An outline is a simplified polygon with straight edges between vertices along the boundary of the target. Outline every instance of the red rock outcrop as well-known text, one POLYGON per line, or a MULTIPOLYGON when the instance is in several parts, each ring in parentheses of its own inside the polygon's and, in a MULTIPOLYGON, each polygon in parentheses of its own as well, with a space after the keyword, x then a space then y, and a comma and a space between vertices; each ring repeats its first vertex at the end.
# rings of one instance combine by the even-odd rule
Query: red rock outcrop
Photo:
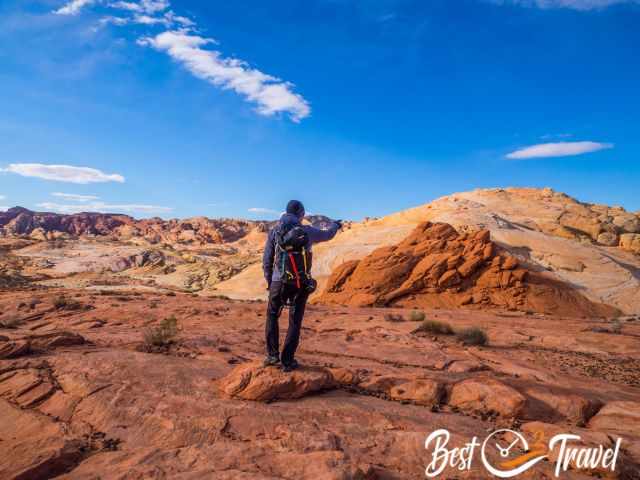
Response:
MULTIPOLYGON (((231 372, 218 383, 218 388, 229 397, 258 401, 270 401, 278 399, 296 399, 326 389, 334 388, 338 383, 329 369, 322 368, 304 367, 291 373, 283 373, 279 368, 269 367, 263 367, 261 363, 249 363, 238 367, 231 372)), ((344 377, 344 372, 340 372, 340 377, 344 377)))
POLYGON ((397 245, 379 248, 363 259, 344 263, 335 269, 328 281, 326 289, 316 300, 320 303, 330 303, 357 306, 388 306, 393 305, 426 307, 437 306, 449 308, 468 306, 498 307, 568 315, 613 314, 616 309, 591 302, 570 286, 545 277, 522 266, 517 259, 493 243, 487 230, 469 233, 458 233, 450 224, 425 222, 419 225, 407 238, 397 245))

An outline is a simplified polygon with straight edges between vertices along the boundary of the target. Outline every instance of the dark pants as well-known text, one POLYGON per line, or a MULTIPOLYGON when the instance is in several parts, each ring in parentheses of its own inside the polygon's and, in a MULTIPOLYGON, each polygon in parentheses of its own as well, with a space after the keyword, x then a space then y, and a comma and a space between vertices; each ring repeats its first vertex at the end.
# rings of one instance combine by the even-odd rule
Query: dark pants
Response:
MULTIPOLYGON (((267 354, 271 356, 278 356, 279 348, 279 327, 278 320, 286 298, 292 298, 295 292, 289 291, 286 287, 282 289, 282 283, 278 281, 273 281, 269 290, 269 300, 267 309, 266 328, 265 326, 267 354)), ((289 308, 289 325, 281 357, 281 362, 285 365, 289 364, 293 361, 295 353, 299 343, 302 322, 308 295, 305 291, 298 294, 293 303, 289 308)))

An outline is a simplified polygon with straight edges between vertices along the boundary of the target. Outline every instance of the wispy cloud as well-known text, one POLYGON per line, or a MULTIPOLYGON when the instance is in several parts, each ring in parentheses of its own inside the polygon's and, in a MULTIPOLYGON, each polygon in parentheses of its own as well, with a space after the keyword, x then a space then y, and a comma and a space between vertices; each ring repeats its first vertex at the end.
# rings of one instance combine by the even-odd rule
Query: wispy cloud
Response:
POLYGON ((248 212, 256 214, 261 214, 278 215, 281 213, 280 212, 276 210, 267 208, 259 207, 253 207, 248 209, 248 212))
POLYGON ((67 193, 55 192, 50 195, 56 197, 61 198, 69 201, 84 202, 94 201, 99 199, 99 197, 91 195, 71 194, 67 193))
POLYGON ((513 159, 523 159, 540 158, 555 157, 574 156, 597 151, 605 149, 609 149, 615 146, 610 143, 603 143, 587 141, 581 141, 579 142, 568 142, 546 143, 534 145, 517 150, 506 155, 506 158, 513 159))
POLYGON ((115 213, 138 213, 153 214, 168 213, 174 210, 173 208, 160 206, 141 204, 109 204, 102 202, 95 202, 79 204, 60 204, 52 202, 43 202, 36 205, 37 207, 48 211, 67 214, 86 212, 115 213))
POLYGON ((133 1, 118 1, 110 3, 109 6, 113 8, 127 10, 140 13, 152 14, 163 11, 169 8, 170 4, 168 0, 142 0, 138 2, 133 1))
POLYGON ((505 4, 520 5, 526 7, 532 7, 544 9, 551 9, 564 8, 585 11, 604 8, 619 4, 625 4, 640 3, 640 0, 489 0, 493 3, 500 4, 505 4))
POLYGON ((71 0, 63 6, 53 12, 59 15, 77 15, 83 8, 91 5, 97 2, 95 0, 71 0))
POLYGON ((6 196, 4 195, 0 195, 0 200, 2 200, 6 199, 6 196))
POLYGON ((113 182, 124 183, 125 179, 121 174, 107 174, 97 169, 86 167, 79 167, 67 165, 51 165, 32 163, 19 163, 17 164, 11 164, 6 168, 1 170, 7 172, 17 174, 26 177, 33 177, 48 180, 81 184, 113 182))
POLYGON ((310 106, 304 98, 292 91, 292 84, 252 68, 244 61, 233 58, 224 58, 219 51, 206 49, 208 45, 216 44, 215 40, 199 36, 184 29, 162 32, 154 37, 144 37, 137 42, 141 45, 152 47, 167 54, 186 68, 193 75, 221 88, 232 90, 258 105, 257 113, 267 116, 282 112, 287 113, 295 123, 310 115, 310 106))
POLYGON ((78 14, 82 8, 96 3, 104 6, 108 13, 99 20, 101 26, 112 25, 121 27, 134 24, 152 27, 163 26, 166 30, 162 32, 149 34, 138 39, 137 43, 142 46, 147 46, 166 53, 195 76, 219 88, 233 91, 256 105, 256 112, 265 116, 271 116, 282 113, 288 115, 292 121, 297 122, 309 116, 311 112, 310 103, 299 94, 293 91, 294 84, 251 67, 248 62, 237 58, 225 57, 220 51, 209 47, 218 43, 214 39, 202 36, 197 33, 196 23, 190 18, 176 14, 172 9, 169 0, 110 1, 104 0, 72 0, 54 12, 59 14, 72 15, 78 14))

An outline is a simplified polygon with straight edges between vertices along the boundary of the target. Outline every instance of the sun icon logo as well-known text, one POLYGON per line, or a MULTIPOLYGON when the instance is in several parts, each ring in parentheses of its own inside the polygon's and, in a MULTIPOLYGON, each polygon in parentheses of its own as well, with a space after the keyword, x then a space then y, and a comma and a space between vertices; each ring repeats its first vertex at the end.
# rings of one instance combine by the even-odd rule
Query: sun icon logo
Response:
POLYGON ((481 459, 486 469, 492 474, 500 478, 510 478, 520 474, 547 457, 548 449, 541 434, 536 437, 531 447, 526 439, 521 433, 508 429, 500 429, 495 431, 486 438, 481 447, 481 459), (488 456, 491 451, 498 453, 494 457, 498 458, 497 466, 493 465, 488 456))

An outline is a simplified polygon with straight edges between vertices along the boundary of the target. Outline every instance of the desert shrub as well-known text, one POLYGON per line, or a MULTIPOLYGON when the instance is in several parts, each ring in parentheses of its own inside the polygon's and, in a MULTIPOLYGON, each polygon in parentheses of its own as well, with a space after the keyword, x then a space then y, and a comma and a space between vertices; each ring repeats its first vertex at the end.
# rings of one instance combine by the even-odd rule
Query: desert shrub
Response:
POLYGON ((478 327, 469 327, 461 330, 456 333, 456 338, 464 344, 467 345, 486 345, 488 342, 488 337, 485 331, 478 327))
POLYGON ((388 322, 403 322, 405 321, 404 317, 400 314, 386 313, 384 316, 384 320, 388 322))
POLYGON ((9 329, 14 329, 18 327, 20 323, 20 319, 18 317, 14 316, 10 316, 10 317, 2 319, 0 319, 0 328, 9 329))
POLYGON ((450 335, 454 334, 454 331, 450 324, 434 320, 425 320, 419 327, 415 329, 412 333, 426 333, 438 335, 450 335))
POLYGON ((620 320, 615 318, 612 322, 611 327, 611 332, 615 334, 620 334, 622 331, 623 326, 620 320))
POLYGON ((144 343, 146 347, 154 347, 165 346, 171 343, 172 339, 176 336, 178 330, 176 317, 172 315, 171 317, 166 318, 161 321, 159 326, 145 329, 143 336, 144 343))
POLYGON ((409 315, 409 320, 412 321, 417 322, 421 322, 425 320, 426 316, 424 312, 425 311, 417 310, 412 310, 409 315))
POLYGON ((231 300, 231 298, 226 295, 218 294, 214 295, 213 294, 210 298, 214 299, 223 300, 231 300))
POLYGON ((78 310, 83 308, 82 304, 76 300, 70 299, 64 296, 65 295, 61 295, 54 300, 54 307, 58 310, 78 310))

